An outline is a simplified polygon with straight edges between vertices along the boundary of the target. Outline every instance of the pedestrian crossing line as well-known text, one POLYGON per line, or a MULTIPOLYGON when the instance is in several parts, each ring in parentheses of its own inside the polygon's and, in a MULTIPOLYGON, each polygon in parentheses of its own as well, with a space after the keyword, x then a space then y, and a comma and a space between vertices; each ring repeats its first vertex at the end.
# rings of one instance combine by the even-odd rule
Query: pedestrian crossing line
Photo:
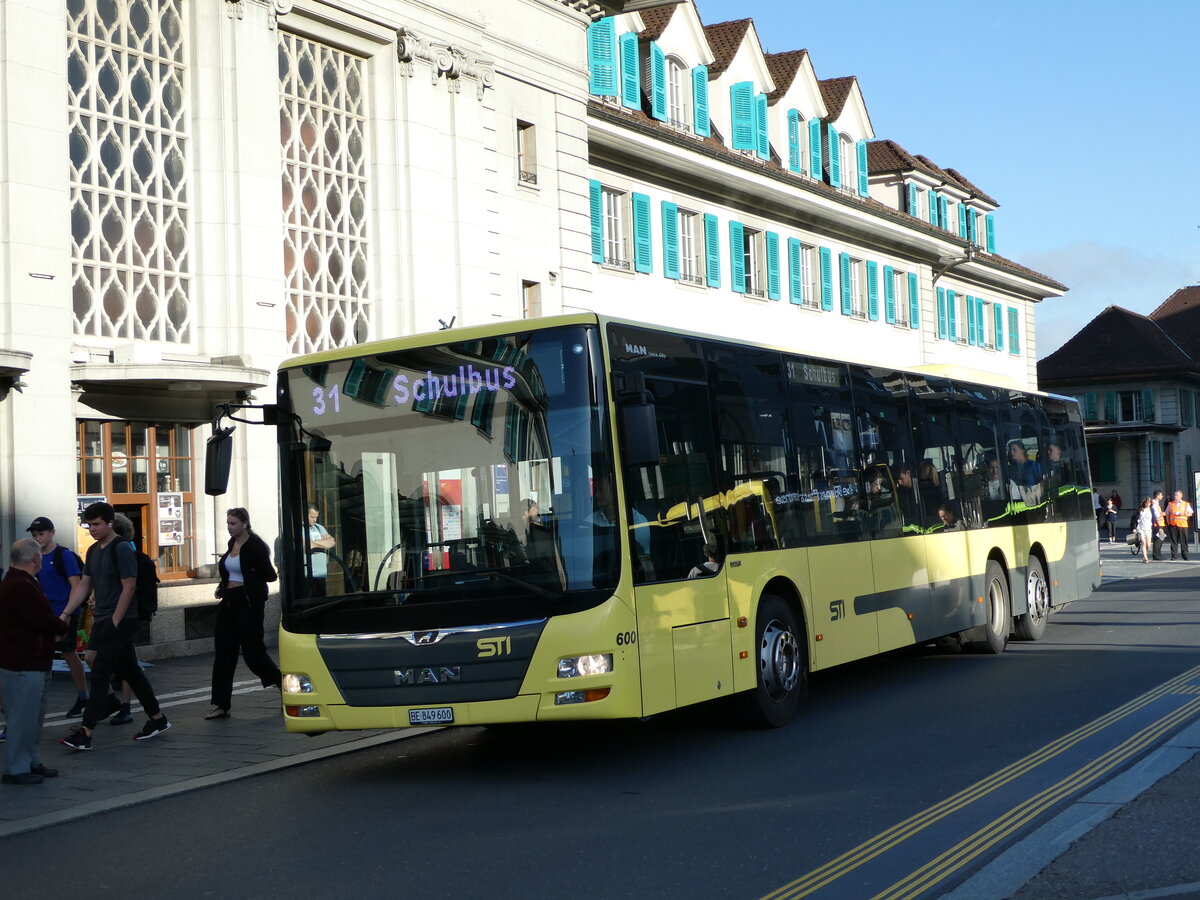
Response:
POLYGON ((1196 698, 1141 730, 1119 745, 1040 793, 1024 801, 905 878, 874 896, 871 900, 911 900, 948 877, 954 872, 1068 797, 1093 784, 1124 763, 1144 752, 1169 733, 1200 713, 1200 698, 1196 698))
POLYGON ((1200 665, 1169 680, 1134 699, 1019 760, 926 810, 920 812, 798 879, 764 896, 761 900, 800 900, 872 860, 941 820, 1013 781, 1103 730, 1200 678, 1200 665))

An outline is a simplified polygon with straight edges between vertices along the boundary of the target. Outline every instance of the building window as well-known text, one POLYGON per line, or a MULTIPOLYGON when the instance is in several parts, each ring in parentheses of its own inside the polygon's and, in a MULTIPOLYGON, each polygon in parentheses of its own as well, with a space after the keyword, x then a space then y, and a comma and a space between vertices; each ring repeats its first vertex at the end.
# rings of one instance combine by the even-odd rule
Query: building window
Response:
POLYGON ((1153 439, 1149 441, 1149 458, 1150 482, 1162 482, 1164 474, 1164 441, 1153 439))
POLYGON ((114 338, 186 343, 192 341, 190 231, 191 186, 188 175, 186 30, 181 0, 143 0, 130 4, 79 2, 68 3, 68 110, 70 171, 72 300, 75 334, 114 338))
POLYGON ((746 295, 762 299, 765 295, 765 280, 764 273, 761 268, 764 255, 762 251, 762 232, 744 226, 743 233, 743 257, 745 277, 745 291, 746 295))
POLYGON ((843 191, 849 193, 857 194, 857 156, 854 142, 848 135, 839 135, 840 153, 840 184, 843 191))
POLYGON ((691 70, 675 57, 667 57, 666 65, 667 122, 673 127, 680 130, 689 131, 691 128, 689 111, 691 107, 689 93, 691 70))
POLYGON ((956 339, 959 344, 968 344, 970 339, 969 330, 969 324, 972 320, 973 312, 968 309, 969 305, 974 299, 961 292, 956 294, 955 301, 958 327, 956 339))
POLYGON ((80 497, 104 496, 117 512, 125 513, 134 524, 136 545, 157 561, 160 578, 166 580, 194 576, 196 567, 192 427, 188 425, 138 422, 81 420, 77 424, 77 486, 80 497))
POLYGON ((849 263, 850 289, 851 315, 856 318, 867 319, 867 313, 865 293, 863 289, 864 277, 863 278, 864 261, 851 257, 849 263))
POLYGON ((522 281, 523 318, 534 318, 542 315, 542 303, 539 283, 530 281, 522 281))
POLYGON ((680 281, 698 285, 703 283, 703 263, 701 249, 703 242, 699 237, 700 231, 700 219, 697 213, 682 210, 678 211, 678 222, 680 261, 680 281))
POLYGON ((602 190, 602 206, 604 245, 604 264, 628 270, 631 268, 627 243, 626 211, 628 194, 605 186, 602 190))
POLYGON ((800 253, 803 291, 803 306, 813 309, 821 309, 821 288, 818 268, 813 264, 816 250, 814 246, 802 244, 800 253))
POLYGON ((287 296, 286 335, 291 353, 303 353, 351 345, 370 337, 372 314, 368 291, 368 243, 365 69, 363 60, 329 46, 280 31, 278 49, 281 106, 282 200, 284 227, 284 272, 287 296))
POLYGON ((1142 396, 1140 391, 1123 391, 1118 393, 1119 411, 1119 422, 1143 422, 1143 413, 1142 396))
POLYGON ((517 120, 517 156, 518 178, 520 183, 533 186, 537 186, 536 133, 534 124, 517 120))
POLYGON ((893 292, 895 312, 894 324, 898 327, 903 327, 907 328, 909 324, 910 299, 908 290, 909 284, 907 273, 902 271, 893 271, 893 292))

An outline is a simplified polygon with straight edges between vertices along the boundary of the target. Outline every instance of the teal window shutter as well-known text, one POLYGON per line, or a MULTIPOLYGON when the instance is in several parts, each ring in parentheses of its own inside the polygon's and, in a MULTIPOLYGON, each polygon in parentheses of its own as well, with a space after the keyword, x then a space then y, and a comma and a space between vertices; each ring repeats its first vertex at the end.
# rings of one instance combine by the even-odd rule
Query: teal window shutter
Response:
POLYGON ((777 233, 768 231, 765 236, 767 271, 767 295, 770 300, 779 300, 781 296, 781 281, 779 247, 779 237, 777 233))
POLYGON ((944 288, 939 287, 936 289, 937 303, 938 331, 938 337, 942 339, 947 339, 947 314, 946 293, 944 288))
POLYGON ((788 238, 789 279, 789 299, 791 303, 799 305, 803 303, 803 290, 804 292, 802 265, 802 252, 800 239, 795 238, 788 238))
POLYGON ((614 17, 607 17, 592 24, 587 31, 587 51, 590 76, 589 81, 589 92, 597 96, 617 96, 617 75, 615 21, 614 17))
POLYGON ((986 347, 986 331, 985 318, 986 316, 985 303, 982 297, 975 297, 976 309, 976 319, 977 336, 976 344, 981 347, 986 347))
POLYGON ((708 287, 717 288, 721 286, 719 251, 719 240, 718 221, 716 216, 712 214, 704 214, 704 243, 705 249, 706 283, 708 287))
POLYGON ((957 341, 957 296, 955 291, 947 289, 946 294, 948 337, 950 341, 957 341))
POLYGON ((889 324, 895 324, 896 320, 896 315, 895 276, 893 267, 885 265, 883 271, 885 306, 885 321, 889 324))
POLYGON ((949 219, 948 207, 949 203, 948 198, 939 194, 938 199, 938 211, 940 226, 945 230, 949 231, 951 227, 949 219))
MULTIPOLYGON (((1105 416, 1104 421, 1110 423, 1116 423, 1118 420, 1118 394, 1114 391, 1107 391, 1103 393, 1104 403, 1104 412, 1105 416)), ((1015 310, 1009 310, 1015 318, 1015 310)))
POLYGON ((994 223, 994 217, 991 213, 985 216, 986 249, 988 253, 995 253, 994 223))
POLYGON ((821 124, 819 118, 815 117, 809 120, 809 146, 810 150, 809 171, 810 176, 817 180, 822 180, 822 159, 821 124))
POLYGON ((650 92, 652 115, 656 120, 665 121, 667 117, 665 54, 657 42, 651 41, 649 45, 650 57, 650 75, 651 81, 650 92))
POLYGON ((752 82, 744 81, 730 86, 732 148, 737 149, 754 150, 756 145, 755 136, 755 106, 752 82))
POLYGON ((768 120, 768 109, 767 98, 765 94, 759 93, 754 98, 755 120, 755 145, 756 155, 761 159, 770 160, 770 150, 768 120))
POLYGON ((1142 421, 1147 422, 1152 422, 1156 421, 1155 397, 1155 391, 1152 389, 1141 389, 1142 411, 1142 421))
POLYGON ((834 187, 841 187, 840 160, 840 147, 839 134, 836 128, 831 124, 827 126, 827 139, 829 175, 829 184, 834 187))
POLYGON ((650 206, 650 199, 648 195, 634 192, 632 196, 632 203, 635 271, 642 273, 652 273, 652 236, 650 206))
POLYGON ((909 272, 908 277, 909 305, 909 325, 910 329, 916 329, 920 327, 919 287, 917 274, 909 272))
POLYGON ((867 140, 858 140, 856 144, 858 192, 859 196, 866 197, 869 195, 869 181, 867 140))
POLYGON ((963 238, 967 238, 967 231, 968 209, 961 203, 957 206, 958 214, 958 218, 959 236, 963 238))
POLYGON ((966 295, 967 319, 967 329, 968 343, 973 346, 977 343, 976 310, 975 298, 971 295, 966 295))
POLYGON ((1018 310, 1009 306, 1008 311, 1008 345, 1009 353, 1013 355, 1020 355, 1019 325, 1018 310))
POLYGON ((996 347, 997 351, 1004 349, 1003 325, 1003 307, 998 303, 993 304, 994 324, 994 328, 996 347))
POLYGON ((929 191, 928 216, 930 224, 938 227, 939 221, 939 210, 940 196, 937 191, 929 191))
POLYGON ((602 202, 602 187, 600 182, 596 180, 589 180, 589 200, 591 227, 591 250, 593 262, 602 264, 604 260, 603 221, 602 202))
POLYGON ((680 278, 680 260, 678 230, 678 205, 668 201, 662 201, 661 206, 664 276, 676 280, 680 278))
POLYGON ((867 296, 868 318, 873 321, 877 321, 879 317, 878 263, 872 261, 866 261, 867 287, 867 296))
POLYGON ((821 288, 821 308, 826 311, 832 311, 833 307, 832 262, 831 249, 824 247, 819 247, 821 288))
POLYGON ((733 291, 744 294, 746 290, 745 275, 745 246, 744 227, 742 223, 730 220, 729 225, 730 253, 731 261, 731 287, 733 291))
POLYGON ((848 253, 842 252, 839 256, 841 307, 842 315, 851 315, 853 311, 851 287, 851 259, 848 253))
POLYGON ((620 61, 621 101, 622 106, 632 109, 641 109, 640 84, 640 72, 638 64, 638 35, 634 32, 626 32, 619 37, 618 41, 620 61))
POLYGON ((801 168, 800 137, 800 119, 799 112, 794 109, 789 109, 787 114, 788 132, 788 169, 793 172, 800 172, 801 168))
POLYGON ((696 134, 703 137, 711 136, 709 109, 708 82, 708 71, 706 66, 700 65, 691 69, 693 98, 694 128, 696 134))
POLYGON ((1083 395, 1084 417, 1086 421, 1097 421, 1097 396, 1093 391, 1083 395))
POLYGON ((915 217, 919 216, 919 192, 916 184, 912 182, 906 183, 907 195, 907 210, 908 214, 915 217))

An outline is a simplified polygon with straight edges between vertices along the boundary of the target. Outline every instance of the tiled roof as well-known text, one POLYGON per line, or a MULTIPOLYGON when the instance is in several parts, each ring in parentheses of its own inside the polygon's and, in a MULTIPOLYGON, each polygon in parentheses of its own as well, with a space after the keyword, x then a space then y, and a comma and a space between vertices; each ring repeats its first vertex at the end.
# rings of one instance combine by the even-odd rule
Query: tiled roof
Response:
POLYGON ((868 157, 868 169, 871 174, 883 173, 920 171, 933 177, 941 178, 941 171, 920 161, 893 140, 868 141, 867 145, 868 157))
POLYGON ((675 4, 640 10, 640 15, 645 26, 639 37, 643 40, 656 40, 660 38, 669 23, 676 8, 675 4))
POLYGON ((1181 374, 1186 371, 1200 372, 1200 361, 1186 352, 1159 324, 1148 317, 1117 306, 1110 306, 1093 319, 1059 349, 1038 363, 1038 379, 1042 388, 1157 374, 1181 374))
POLYGON ((1200 285, 1189 285, 1175 291, 1172 295, 1150 314, 1149 318, 1155 322, 1162 328, 1195 359, 1200 361, 1200 285))
POLYGON ((968 189, 972 195, 994 206, 1000 206, 996 200, 985 193, 955 169, 948 168, 944 170, 958 182, 968 189))
MULTIPOLYGON (((590 113, 663 140, 741 168, 756 171, 765 176, 795 187, 819 193, 839 203, 853 204, 874 214, 942 238, 949 237, 944 230, 884 204, 872 198, 848 197, 841 191, 824 183, 790 173, 777 164, 768 165, 748 160, 739 152, 726 147, 714 136, 698 141, 690 137, 681 135, 673 129, 654 119, 641 110, 630 110, 591 99, 588 103, 590 113)), ((1019 274, 1057 291, 1067 291, 1066 286, 1048 276, 994 253, 977 255, 975 261, 1019 274)))
POLYGON ((709 69, 709 77, 714 77, 725 71, 731 63, 747 33, 752 23, 751 19, 748 18, 704 26, 704 31, 715 58, 709 69))
POLYGON ((769 72, 775 85, 775 90, 768 95, 769 101, 774 101, 785 94, 793 82, 807 54, 807 50, 802 49, 795 51, 790 51, 774 54, 767 54, 765 58, 769 72))
POLYGON ((840 115, 856 81, 855 75, 821 80, 819 84, 827 110, 827 120, 837 119, 840 115))

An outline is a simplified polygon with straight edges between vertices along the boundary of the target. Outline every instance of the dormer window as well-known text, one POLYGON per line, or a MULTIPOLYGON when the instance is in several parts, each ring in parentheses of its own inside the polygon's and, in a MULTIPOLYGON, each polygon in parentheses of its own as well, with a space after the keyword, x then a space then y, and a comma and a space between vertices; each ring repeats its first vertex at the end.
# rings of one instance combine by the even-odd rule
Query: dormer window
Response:
POLYGON ((682 130, 690 130, 690 88, 691 72, 678 58, 672 56, 666 58, 667 121, 674 128, 682 130))
POLYGON ((854 142, 848 135, 843 134, 839 136, 841 170, 840 175, 840 186, 846 191, 854 191, 857 184, 857 163, 854 142))

